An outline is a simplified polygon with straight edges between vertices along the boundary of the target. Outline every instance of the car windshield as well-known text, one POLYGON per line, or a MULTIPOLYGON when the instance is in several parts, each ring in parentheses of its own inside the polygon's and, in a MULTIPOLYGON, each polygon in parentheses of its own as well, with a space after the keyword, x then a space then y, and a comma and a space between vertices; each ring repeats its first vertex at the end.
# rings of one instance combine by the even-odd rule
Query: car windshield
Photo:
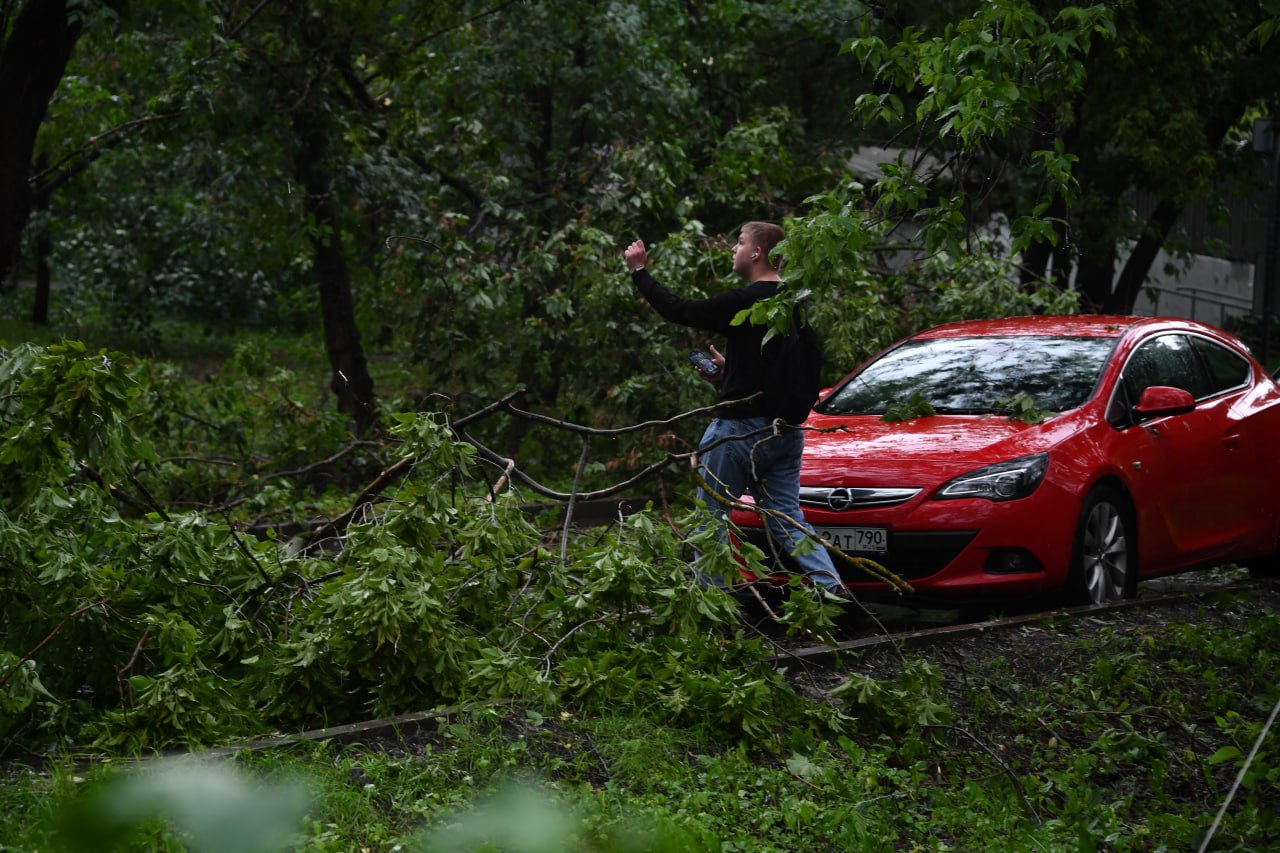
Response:
POLYGON ((1115 341, 1108 338, 1008 336, 992 337, 924 339, 905 343, 872 362, 817 407, 825 414, 884 414, 894 407, 929 405, 937 414, 983 414, 1007 411, 1021 393, 1031 398, 1036 409, 1046 412, 1062 412, 1082 405, 1091 395, 1115 341))

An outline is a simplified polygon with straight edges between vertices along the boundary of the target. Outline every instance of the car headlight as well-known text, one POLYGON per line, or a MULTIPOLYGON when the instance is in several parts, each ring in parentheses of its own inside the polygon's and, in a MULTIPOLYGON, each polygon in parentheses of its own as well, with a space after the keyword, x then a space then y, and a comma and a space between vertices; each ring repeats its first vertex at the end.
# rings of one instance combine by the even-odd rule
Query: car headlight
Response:
POLYGON ((945 484, 935 496, 939 499, 979 498, 994 501, 1007 501, 1025 497, 1033 493, 1043 479, 1048 466, 1049 453, 1040 453, 985 467, 958 477, 945 484))

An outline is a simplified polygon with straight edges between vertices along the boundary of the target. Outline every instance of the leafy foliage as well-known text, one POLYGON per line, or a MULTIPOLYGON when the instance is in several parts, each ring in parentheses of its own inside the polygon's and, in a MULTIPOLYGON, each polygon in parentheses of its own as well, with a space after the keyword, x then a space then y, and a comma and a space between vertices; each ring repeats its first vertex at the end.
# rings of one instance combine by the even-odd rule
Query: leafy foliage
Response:
POLYGON ((936 413, 932 404, 917 392, 913 392, 906 400, 895 401, 888 406, 885 412, 881 417, 882 422, 901 422, 931 416, 936 413))
POLYGON ((1057 413, 1042 409, 1038 406, 1034 397, 1024 392, 1019 392, 1010 398, 995 401, 995 407, 1000 410, 1006 411, 1011 419, 1026 424, 1038 424, 1057 413))
MULTIPOLYGON (((171 451, 191 440, 178 415, 196 424, 196 442, 222 441, 246 460, 261 448, 279 460, 299 433, 316 436, 316 419, 292 403, 273 411, 282 389, 279 372, 233 368, 228 384, 211 383, 200 398, 180 378, 74 345, 17 349, 6 362, 3 426, 9 476, 0 510, 4 637, 5 737, 30 744, 75 743, 127 751, 216 741, 268 727, 304 727, 467 700, 515 698, 544 706, 569 699, 622 706, 661 704, 676 718, 707 722, 746 734, 761 733, 777 719, 810 713, 765 660, 762 644, 712 630, 734 624, 737 604, 718 588, 693 586, 679 539, 647 513, 637 514, 597 543, 583 542, 557 558, 512 491, 495 492, 482 483, 474 446, 456 438, 445 414, 399 414, 389 426, 390 449, 412 471, 383 503, 366 505, 350 524, 317 541, 304 526, 291 538, 245 516, 269 500, 308 499, 314 490, 279 479, 265 489, 252 464, 236 478, 209 480, 201 464, 185 467, 171 451), (220 501, 221 508, 178 510, 178 495, 220 501), (260 434, 254 418, 271 419, 275 432, 260 434), (237 430, 218 429, 237 413, 237 430)), ((824 614, 792 614, 800 626, 824 614)))
POLYGON ((47 850, 58 829, 84 849, 100 849, 105 837, 125 838, 154 850, 211 844, 246 829, 260 849, 346 849, 375 846, 420 849, 648 850, 950 847, 1032 849, 1193 849, 1205 841, 1234 775, 1257 743, 1249 774, 1217 825, 1211 845, 1265 850, 1275 832, 1276 740, 1258 738, 1260 725, 1279 697, 1267 678, 1277 655, 1275 594, 1263 590, 1190 604, 1164 621, 1136 609, 1083 623, 1043 624, 1014 643, 1007 634, 905 655, 873 652, 856 659, 856 675, 835 687, 836 701, 859 725, 833 738, 777 720, 766 737, 745 741, 713 726, 675 724, 664 706, 608 708, 567 703, 554 708, 483 707, 451 712, 360 745, 324 743, 240 755, 229 763, 164 762, 127 773, 106 766, 82 777, 68 764, 46 775, 20 770, 0 785, 0 801, 11 846, 47 850))

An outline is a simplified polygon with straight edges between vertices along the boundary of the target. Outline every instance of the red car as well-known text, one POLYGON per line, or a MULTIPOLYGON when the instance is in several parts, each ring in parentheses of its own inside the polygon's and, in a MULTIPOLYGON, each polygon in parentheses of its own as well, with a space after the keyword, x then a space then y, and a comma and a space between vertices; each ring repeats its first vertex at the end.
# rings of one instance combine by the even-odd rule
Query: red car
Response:
MULTIPOLYGON (((907 338, 877 355, 823 396, 808 419, 800 498, 807 520, 832 548, 877 562, 921 593, 954 599, 1061 591, 1074 603, 1102 603, 1134 594, 1139 579, 1223 563, 1245 563, 1258 574, 1275 574, 1280 540, 1280 389, 1239 339, 1215 327, 1181 319, 1085 315, 1026 317, 944 324, 907 338)), ((732 515, 739 544, 744 539, 773 555, 757 514, 737 509, 732 515)), ((850 589, 872 591, 888 587, 837 557, 836 564, 850 589)))

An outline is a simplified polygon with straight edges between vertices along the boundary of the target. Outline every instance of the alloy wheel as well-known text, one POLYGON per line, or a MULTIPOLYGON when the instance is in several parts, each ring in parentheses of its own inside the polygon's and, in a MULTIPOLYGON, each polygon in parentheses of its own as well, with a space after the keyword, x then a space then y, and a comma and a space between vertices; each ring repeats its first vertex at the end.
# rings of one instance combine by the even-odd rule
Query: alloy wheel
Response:
POLYGON ((1125 597, 1129 579, 1129 538, 1125 518, 1120 508, 1110 501, 1103 499, 1095 503, 1087 512, 1080 533, 1080 581, 1084 600, 1092 605, 1121 600, 1125 597))

